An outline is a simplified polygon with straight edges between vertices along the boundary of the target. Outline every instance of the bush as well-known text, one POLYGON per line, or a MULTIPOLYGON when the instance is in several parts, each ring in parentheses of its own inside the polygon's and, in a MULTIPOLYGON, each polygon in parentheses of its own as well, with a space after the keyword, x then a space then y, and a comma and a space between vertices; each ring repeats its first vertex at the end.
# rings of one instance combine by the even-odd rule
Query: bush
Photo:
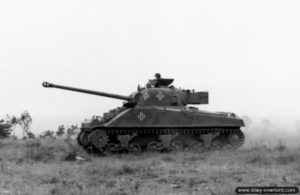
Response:
POLYGON ((36 147, 32 147, 31 149, 27 150, 24 157, 27 159, 34 161, 47 161, 52 160, 54 159, 53 148, 49 147, 40 146, 36 147))

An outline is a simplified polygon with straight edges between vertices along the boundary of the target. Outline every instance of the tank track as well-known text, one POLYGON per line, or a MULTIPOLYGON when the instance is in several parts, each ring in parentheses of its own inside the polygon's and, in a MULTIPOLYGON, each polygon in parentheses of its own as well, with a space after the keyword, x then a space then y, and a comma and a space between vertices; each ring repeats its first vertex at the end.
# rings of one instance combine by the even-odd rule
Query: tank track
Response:
POLYGON ((122 128, 124 129, 99 126, 87 131, 81 131, 78 135, 77 140, 79 145, 89 152, 96 153, 102 153, 107 154, 125 152, 139 153, 143 151, 163 151, 196 150, 212 150, 235 149, 244 144, 245 137, 239 127, 233 128, 155 128, 122 128))

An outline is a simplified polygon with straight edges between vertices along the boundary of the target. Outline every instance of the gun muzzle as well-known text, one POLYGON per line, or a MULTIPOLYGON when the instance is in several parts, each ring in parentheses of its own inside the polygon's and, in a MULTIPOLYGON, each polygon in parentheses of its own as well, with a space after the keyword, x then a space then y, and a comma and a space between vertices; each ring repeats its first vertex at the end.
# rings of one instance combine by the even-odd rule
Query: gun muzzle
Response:
POLYGON ((48 88, 49 87, 53 87, 53 84, 52 84, 48 82, 44 82, 43 81, 42 86, 48 88))

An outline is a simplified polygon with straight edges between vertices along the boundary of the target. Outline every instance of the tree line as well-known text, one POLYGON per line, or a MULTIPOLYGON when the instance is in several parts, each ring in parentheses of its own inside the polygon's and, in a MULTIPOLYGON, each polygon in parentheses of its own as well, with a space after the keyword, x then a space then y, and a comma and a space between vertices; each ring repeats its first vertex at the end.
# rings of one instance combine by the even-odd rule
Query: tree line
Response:
MULTIPOLYGON (((0 119, 0 139, 11 137, 15 137, 16 138, 15 132, 16 126, 20 126, 22 131, 22 138, 34 138, 37 136, 29 130, 32 124, 33 120, 28 111, 25 111, 20 114, 20 116, 10 115, 6 115, 5 119, 0 119)), ((77 125, 72 125, 66 128, 64 125, 60 125, 56 131, 51 130, 47 130, 43 132, 39 135, 40 138, 51 137, 51 138, 60 137, 72 137, 76 135, 80 130, 77 125)))

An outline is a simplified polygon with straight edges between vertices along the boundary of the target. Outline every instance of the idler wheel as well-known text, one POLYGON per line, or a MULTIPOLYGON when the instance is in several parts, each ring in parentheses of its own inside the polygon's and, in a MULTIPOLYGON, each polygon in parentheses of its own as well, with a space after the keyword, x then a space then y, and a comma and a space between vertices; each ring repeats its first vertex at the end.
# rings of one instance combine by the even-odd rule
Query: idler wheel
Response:
POLYGON ((82 145, 80 137, 83 133, 84 132, 79 132, 78 136, 77 134, 77 140, 76 138, 78 145, 82 146, 80 145, 82 145))
POLYGON ((77 137, 77 140, 78 144, 84 146, 82 147, 87 147, 89 144, 89 132, 85 132, 83 131, 79 133, 77 137))
POLYGON ((230 134, 228 137, 228 142, 232 145, 234 146, 239 144, 240 143, 240 139, 238 134, 230 134))
POLYGON ((107 144, 109 140, 107 135, 104 131, 96 130, 92 132, 91 132, 88 137, 89 143, 90 143, 96 148, 101 151, 103 150, 103 149, 107 144))
POLYGON ((231 134, 229 134, 227 138, 228 142, 232 147, 232 149, 234 149, 239 147, 244 144, 245 139, 244 134, 240 131, 236 131, 238 132, 235 132, 231 134))

